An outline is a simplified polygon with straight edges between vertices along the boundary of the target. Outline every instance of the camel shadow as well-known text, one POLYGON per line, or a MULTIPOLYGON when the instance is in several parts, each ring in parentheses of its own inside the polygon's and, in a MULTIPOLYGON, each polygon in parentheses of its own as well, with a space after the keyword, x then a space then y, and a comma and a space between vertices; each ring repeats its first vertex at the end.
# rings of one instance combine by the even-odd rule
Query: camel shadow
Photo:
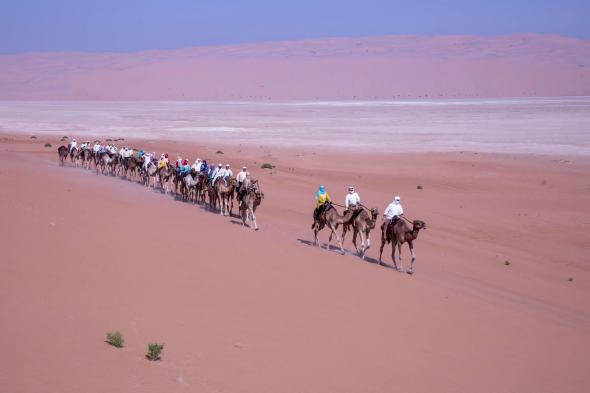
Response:
MULTIPOLYGON (((383 268, 395 270, 394 266, 384 263, 380 263, 379 260, 365 255, 363 260, 356 251, 352 251, 345 248, 345 255, 349 255, 357 258, 363 262, 365 262, 373 264, 383 268)), ((314 242, 309 240, 298 238, 297 240, 302 244, 311 247, 317 247, 314 242)), ((335 245, 330 245, 327 250, 336 253, 341 254, 340 248, 335 245)), ((322 245, 321 249, 326 251, 326 248, 322 245)))

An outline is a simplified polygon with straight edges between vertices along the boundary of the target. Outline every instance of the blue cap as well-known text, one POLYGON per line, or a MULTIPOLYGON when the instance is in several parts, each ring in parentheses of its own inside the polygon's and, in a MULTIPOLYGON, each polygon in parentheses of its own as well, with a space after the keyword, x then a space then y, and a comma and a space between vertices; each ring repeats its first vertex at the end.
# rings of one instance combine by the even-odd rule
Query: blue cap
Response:
POLYGON ((322 185, 319 186, 319 191, 320 193, 324 193, 325 191, 325 187, 322 185))

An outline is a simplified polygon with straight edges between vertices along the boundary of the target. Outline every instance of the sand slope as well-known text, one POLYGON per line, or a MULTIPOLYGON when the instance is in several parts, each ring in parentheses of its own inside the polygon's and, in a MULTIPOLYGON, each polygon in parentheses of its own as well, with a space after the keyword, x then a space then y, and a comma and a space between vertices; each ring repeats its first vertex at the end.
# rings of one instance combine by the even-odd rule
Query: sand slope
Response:
MULTIPOLYGON (((57 165, 56 151, 43 148, 44 139, 31 141, 8 136, 1 139, 0 169, 0 246, 3 256, 0 265, 0 344, 5 354, 0 359, 0 387, 11 392, 377 392, 587 392, 590 388, 587 371, 590 325, 588 242, 590 227, 587 175, 590 163, 581 159, 574 162, 550 157, 502 156, 464 153, 387 156, 351 160, 335 154, 321 157, 299 150, 226 149, 224 158, 235 165, 246 163, 255 169, 263 159, 278 164, 272 174, 252 169, 262 183, 265 199, 258 214, 261 232, 247 231, 229 219, 127 182, 57 165), (312 194, 321 178, 335 198, 342 199, 345 187, 353 181, 367 204, 382 209, 394 192, 403 196, 408 216, 426 220, 430 226, 418 239, 416 273, 413 277, 370 263, 377 255, 377 233, 367 262, 309 246, 312 194), (153 365, 143 358, 147 342, 156 340, 166 342, 163 361, 153 365), (128 343, 121 351, 103 343, 105 331, 120 328, 128 343)), ((179 146, 161 141, 142 144, 173 152, 179 146)), ((184 147, 213 158, 215 146, 184 147)))
POLYGON ((557 96, 590 95, 590 41, 549 35, 520 34, 507 36, 484 37, 468 36, 437 36, 431 37, 397 36, 359 38, 342 38, 187 48, 175 50, 156 50, 132 53, 35 53, 0 57, 0 99, 9 100, 83 99, 100 100, 168 99, 172 100, 263 99, 364 99, 529 96, 557 96))

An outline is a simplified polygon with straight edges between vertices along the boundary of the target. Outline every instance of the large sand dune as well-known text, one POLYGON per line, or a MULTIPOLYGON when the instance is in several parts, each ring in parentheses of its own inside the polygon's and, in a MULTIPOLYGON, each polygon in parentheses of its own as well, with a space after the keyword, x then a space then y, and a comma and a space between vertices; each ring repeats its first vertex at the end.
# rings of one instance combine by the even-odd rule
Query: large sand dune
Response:
POLYGON ((459 36, 425 37, 403 36, 359 38, 343 38, 188 48, 175 50, 156 50, 133 53, 34 53, 0 57, 0 100, 35 100, 58 99, 120 100, 269 99, 365 99, 524 96, 555 96, 590 95, 590 41, 549 35, 522 34, 507 36, 485 37, 459 36))

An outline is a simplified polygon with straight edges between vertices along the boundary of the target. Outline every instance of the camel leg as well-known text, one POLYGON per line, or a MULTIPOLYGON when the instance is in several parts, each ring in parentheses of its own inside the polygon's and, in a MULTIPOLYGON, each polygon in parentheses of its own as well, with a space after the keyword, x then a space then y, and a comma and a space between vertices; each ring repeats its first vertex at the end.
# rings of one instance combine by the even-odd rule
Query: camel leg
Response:
POLYGON ((370 247, 370 233, 367 229, 366 234, 366 244, 365 253, 370 247))
MULTIPOLYGON (((353 235, 352 242, 358 254, 358 247, 356 242, 358 233, 356 229, 353 229, 353 235)), ((362 236, 361 239, 362 241, 362 236)))
POLYGON ((396 245, 398 245, 398 251, 399 255, 398 256, 400 265, 399 267, 399 271, 402 272, 404 271, 403 267, 402 256, 402 243, 400 242, 396 245))
POLYGON ((382 230, 381 241, 380 250, 379 263, 381 266, 382 262, 382 255, 385 243, 385 235, 383 231, 382 230))
POLYGON ((259 228, 258 229, 256 218, 254 213, 252 209, 249 208, 251 213, 251 215, 252 221, 254 225, 253 229, 257 231, 259 228))
POLYGON ((345 252, 343 246, 342 240, 338 234, 336 230, 336 227, 331 227, 332 232, 336 237, 336 239, 339 245, 341 250, 341 254, 343 254, 344 256, 345 252))
POLYGON ((407 271, 408 274, 413 274, 413 264, 415 260, 415 255, 413 249, 413 245, 412 241, 408 241, 408 244, 410 249, 411 257, 410 266, 408 270, 407 271))
POLYGON ((396 243, 392 242, 392 260, 394 265, 394 269, 397 270, 398 270, 398 267, 396 261, 395 255, 396 243))
POLYGON ((365 240, 363 231, 359 231, 359 233, 361 240, 361 246, 360 255, 363 260, 365 259, 365 240))

